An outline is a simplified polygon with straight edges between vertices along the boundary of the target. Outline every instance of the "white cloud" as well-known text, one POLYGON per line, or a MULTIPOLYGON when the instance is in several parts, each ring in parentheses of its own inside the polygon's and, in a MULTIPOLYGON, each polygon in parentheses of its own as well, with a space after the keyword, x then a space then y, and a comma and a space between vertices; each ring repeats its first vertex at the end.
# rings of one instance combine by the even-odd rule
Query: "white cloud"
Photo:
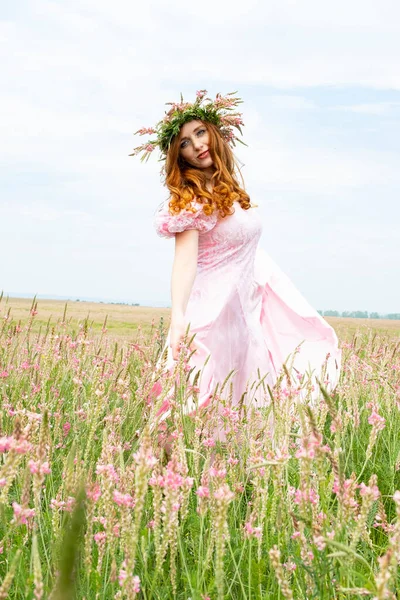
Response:
POLYGON ((281 109, 296 110, 315 110, 319 108, 316 103, 311 101, 305 97, 293 94, 280 95, 278 94, 272 94, 268 96, 268 101, 272 104, 277 106, 281 109))
POLYGON ((343 187, 365 187, 371 185, 386 184, 400 185, 400 171, 398 167, 398 155, 388 152, 359 149, 357 154, 342 151, 338 152, 331 148, 317 147, 307 147, 305 140, 303 145, 284 145, 277 143, 269 143, 267 147, 260 144, 253 145, 251 157, 245 170, 254 184, 269 186, 277 186, 300 191, 316 191, 336 193, 343 187))
POLYGON ((328 111, 329 110, 338 111, 351 112, 370 115, 375 115, 379 116, 391 114, 394 110, 399 109, 400 105, 400 102, 377 102, 375 103, 369 103, 350 105, 341 105, 329 107, 328 111))

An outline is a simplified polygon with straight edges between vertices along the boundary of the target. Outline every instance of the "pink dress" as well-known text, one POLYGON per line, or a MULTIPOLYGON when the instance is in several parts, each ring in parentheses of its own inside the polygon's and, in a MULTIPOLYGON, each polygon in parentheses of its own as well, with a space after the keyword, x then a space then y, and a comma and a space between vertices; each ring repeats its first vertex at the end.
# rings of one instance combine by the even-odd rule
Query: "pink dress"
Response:
MULTIPOLYGON (((191 364, 201 371, 199 399, 199 406, 206 406, 217 382, 222 383, 231 370, 235 370, 233 377, 233 404, 237 404, 248 386, 245 401, 261 406, 270 402, 261 385, 255 393, 250 393, 251 382, 259 381, 258 370, 270 386, 275 383, 284 362, 290 357, 294 359, 294 368, 302 374, 311 372, 320 378, 322 366, 328 355, 327 368, 323 380, 329 389, 335 386, 339 378, 341 353, 335 331, 303 297, 287 277, 258 244, 263 228, 257 207, 243 210, 238 202, 234 203, 235 213, 222 219, 216 210, 211 216, 204 215, 201 203, 193 202, 195 213, 185 210, 178 215, 170 215, 166 199, 155 212, 154 225, 159 236, 172 239, 176 233, 189 229, 199 229, 199 244, 197 272, 186 311, 186 318, 194 338, 196 350, 191 359, 191 364), (211 355, 205 367, 203 362, 211 355)), ((165 346, 168 350, 167 369, 175 365, 169 345, 170 333, 169 329, 165 346)), ((192 404, 185 407, 188 414, 195 408, 192 404)), ((320 389, 315 385, 317 395, 320 389)))

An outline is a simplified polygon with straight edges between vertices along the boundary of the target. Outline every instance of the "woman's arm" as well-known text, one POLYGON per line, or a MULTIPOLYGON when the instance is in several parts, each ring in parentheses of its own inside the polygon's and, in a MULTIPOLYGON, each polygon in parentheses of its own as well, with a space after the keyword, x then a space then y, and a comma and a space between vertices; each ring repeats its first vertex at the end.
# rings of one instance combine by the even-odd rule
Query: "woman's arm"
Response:
POLYGON ((171 298, 172 302, 171 325, 170 346, 172 350, 173 359, 178 360, 179 344, 185 335, 187 324, 185 320, 185 313, 195 277, 197 269, 198 247, 199 231, 195 229, 191 229, 175 234, 175 253, 172 271, 171 284, 171 298))

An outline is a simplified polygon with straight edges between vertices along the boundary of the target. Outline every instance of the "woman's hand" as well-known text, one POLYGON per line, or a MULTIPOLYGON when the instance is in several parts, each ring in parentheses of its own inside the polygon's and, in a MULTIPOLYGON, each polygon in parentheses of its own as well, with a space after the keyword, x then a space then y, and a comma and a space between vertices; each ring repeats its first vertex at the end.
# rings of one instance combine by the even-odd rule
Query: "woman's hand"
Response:
POLYGON ((172 350, 172 355, 174 360, 178 360, 180 347, 180 344, 184 339, 187 327, 187 324, 184 316, 178 316, 171 319, 170 342, 170 346, 172 350))

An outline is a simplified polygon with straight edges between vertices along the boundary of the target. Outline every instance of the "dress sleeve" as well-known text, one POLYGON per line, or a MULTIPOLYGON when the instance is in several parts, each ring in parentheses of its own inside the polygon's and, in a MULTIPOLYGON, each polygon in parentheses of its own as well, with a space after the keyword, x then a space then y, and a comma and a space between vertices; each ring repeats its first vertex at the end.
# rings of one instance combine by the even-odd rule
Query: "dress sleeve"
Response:
POLYGON ((174 237, 176 233, 191 229, 197 229, 201 233, 205 233, 211 230, 215 225, 218 218, 217 211, 214 211, 212 215, 206 215, 203 210, 202 205, 194 200, 190 205, 195 209, 195 213, 185 208, 178 214, 171 214, 169 211, 169 199, 160 205, 154 215, 154 225, 157 233, 160 237, 169 238, 174 237))

